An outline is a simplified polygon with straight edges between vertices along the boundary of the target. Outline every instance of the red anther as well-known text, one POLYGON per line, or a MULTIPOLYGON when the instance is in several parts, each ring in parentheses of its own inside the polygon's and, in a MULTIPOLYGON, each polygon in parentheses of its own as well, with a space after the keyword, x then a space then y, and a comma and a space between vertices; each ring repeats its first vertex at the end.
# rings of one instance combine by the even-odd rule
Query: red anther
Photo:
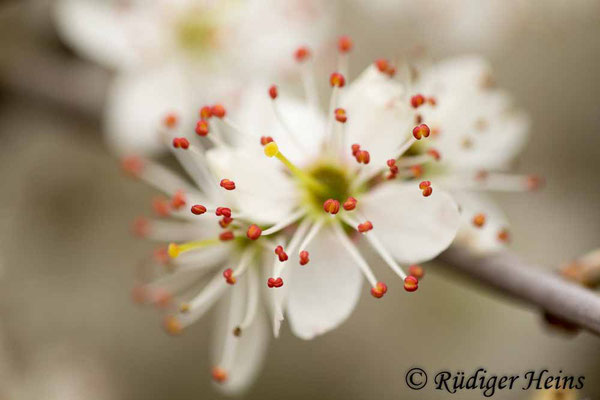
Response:
POLYGON ((179 335, 181 334, 183 330, 183 326, 182 325, 178 318, 172 315, 169 315, 164 318, 163 322, 163 326, 167 333, 174 336, 179 335))
POLYGON ((228 241, 233 240, 235 236, 233 232, 231 231, 223 231, 219 236, 219 240, 224 241, 228 241))
POLYGON ((373 225, 370 221, 366 221, 366 222, 359 224, 357 228, 360 233, 365 233, 373 229, 373 225))
POLYGON ((156 263, 162 264, 164 265, 169 264, 170 258, 168 254, 167 249, 166 247, 162 247, 155 249, 153 253, 153 258, 156 263))
POLYGON ((505 228, 499 231, 497 235, 498 240, 504 243, 506 243, 510 240, 510 236, 509 231, 505 228))
POLYGON ((416 114, 415 117, 415 122, 417 125, 422 123, 423 122, 423 118, 421 114, 416 114))
POLYGON ((189 147, 189 142, 186 138, 180 137, 182 138, 174 138, 172 142, 174 148, 188 149, 189 147))
POLYGON ((272 137, 268 136, 262 136, 260 140, 261 145, 264 146, 274 141, 272 137))
POLYGON ((221 228, 225 228, 229 226, 233 221, 234 219, 230 217, 224 216, 219 222, 219 224, 221 228))
POLYGON ((441 158, 440 152, 435 149, 429 149, 427 152, 427 154, 434 158, 434 160, 439 161, 441 158))
POLYGON ((324 211, 325 211, 333 215, 337 214, 339 212, 340 204, 338 200, 333 199, 329 199, 324 202, 323 207, 324 211))
POLYGON ((160 197, 156 197, 155 199, 154 197, 152 204, 154 211, 158 216, 165 217, 169 215, 169 204, 167 199, 160 197))
POLYGON ((225 117, 226 114, 226 110, 224 106, 220 104, 216 104, 211 107, 211 114, 216 117, 218 118, 222 118, 225 117))
POLYGON ((427 100, 428 104, 432 105, 430 106, 435 106, 437 105, 437 101, 435 97, 428 97, 427 100))
POLYGON ((181 208, 186 205, 186 199, 185 195, 183 191, 179 190, 173 196, 171 200, 171 207, 177 210, 181 208))
POLYGON ((246 234, 248 238, 252 240, 256 240, 261 236, 262 232, 261 228, 254 224, 253 224, 249 226, 249 227, 246 234))
POLYGON ((483 227, 486 221, 486 215, 482 213, 478 213, 473 217, 472 222, 475 227, 479 228, 483 227))
POLYGON ((215 215, 218 216, 220 216, 231 217, 232 213, 230 208, 224 207, 217 207, 215 211, 215 215))
POLYGON ((268 278, 267 282, 267 286, 270 288, 278 288, 282 286, 283 286, 283 281, 281 277, 275 278, 277 279, 270 277, 272 278, 268 278))
POLYGON ((341 108, 337 108, 334 112, 336 120, 341 123, 345 123, 347 120, 347 115, 345 109, 341 108))
POLYGON ((276 255, 278 255, 279 260, 280 262, 284 262, 288 260, 288 256, 281 245, 278 245, 275 249, 274 251, 276 255))
POLYGON ((427 197, 431 195, 433 190, 431 186, 431 182, 429 181, 422 181, 419 185, 419 187, 422 191, 424 197, 427 197))
POLYGON ((235 182, 232 181, 228 179, 222 179, 220 182, 220 186, 229 191, 234 190, 235 188, 235 182))
POLYGON ((352 155, 356 157, 356 155, 360 150, 360 145, 358 144, 353 144, 351 147, 352 151, 352 155))
POLYGON ((428 137, 430 134, 430 128, 425 124, 421 124, 419 125, 414 127, 412 132, 415 139, 419 140, 423 137, 428 137))
POLYGON ((393 78, 395 75, 397 71, 395 66, 389 66, 387 71, 385 73, 391 78, 393 78))
POLYGON ((420 165, 416 165, 409 167, 409 168, 414 178, 418 178, 418 177, 422 176, 423 172, 423 167, 420 165))
POLYGON ((140 157, 134 156, 128 156, 123 158, 121 162, 121 167, 124 172, 130 174, 131 176, 138 177, 141 173, 144 167, 144 162, 140 157))
POLYGON ((389 169, 390 173, 387 177, 387 179, 394 179, 399 172, 399 168, 396 164, 396 160, 394 159, 390 159, 388 160, 387 161, 387 165, 389 169))
POLYGON ((416 277, 412 276, 407 276, 404 280, 404 289, 409 292, 413 292, 417 290, 418 288, 418 280, 416 277))
POLYGON ((273 100, 277 98, 278 96, 278 88, 276 85, 272 85, 271 87, 270 85, 269 92, 268 90, 269 95, 273 100))
POLYGON ((212 117, 212 113, 211 108, 210 106, 204 106, 200 109, 199 114, 200 118, 206 120, 207 120, 212 117))
POLYGON ((375 66, 377 67, 380 72, 385 73, 387 72, 389 68, 389 64, 388 60, 384 59, 377 59, 375 62, 375 66))
POLYGON ((131 297, 132 301, 136 304, 143 304, 147 302, 148 300, 148 289, 146 286, 142 285, 138 285, 134 287, 133 286, 131 293, 131 297))
POLYGON ((222 368, 218 367, 214 367, 211 372, 212 378, 215 382, 219 383, 223 383, 227 381, 228 377, 227 371, 226 371, 222 368))
POLYGON ((352 50, 353 46, 353 42, 349 36, 341 36, 338 40, 338 50, 342 53, 347 53, 352 50))
POLYGON ((387 166, 390 168, 394 167, 395 165, 396 167, 396 160, 394 159, 390 159, 386 161, 387 166))
POLYGON ((295 51, 294 56, 297 62, 303 62, 309 58, 311 54, 311 53, 308 47, 304 46, 303 46, 301 47, 300 47, 295 51))
POLYGON ((205 206, 198 204, 191 206, 191 212, 195 215, 201 215, 205 213, 206 213, 207 210, 205 206))
POLYGON ((365 164, 369 164, 370 160, 370 154, 368 151, 364 150, 360 150, 356 153, 355 157, 357 162, 360 163, 365 164))
POLYGON ((528 190, 534 191, 542 188, 544 184, 544 180, 542 177, 535 175, 531 175, 527 177, 527 181, 526 182, 528 190))
POLYGON ((413 108, 417 108, 425 103, 426 99, 425 98, 422 94, 418 94, 411 97, 411 104, 413 108))
POLYGON ((299 260, 300 265, 304 265, 308 264, 310 260, 309 257, 309 252, 304 250, 299 253, 299 257, 300 261, 299 260))
POLYGON ((441 133, 442 132, 440 128, 439 127, 435 127, 431 129, 431 135, 434 137, 439 136, 441 133))
POLYGON ((225 279, 226 283, 233 285, 236 283, 236 279, 233 275, 233 271, 231 268, 227 268, 222 274, 225 279))
POLYGON ((164 117, 163 122, 164 126, 171 129, 176 127, 178 122, 178 118, 177 114, 173 113, 169 113, 164 117))
POLYGON ((150 230, 150 223, 146 218, 142 217, 138 217, 132 224, 132 230, 133 234, 139 237, 145 237, 149 234, 150 230))
POLYGON ((209 126, 208 121, 204 119, 200 119, 197 123, 195 128, 195 132, 200 136, 204 137, 208 135, 209 131, 209 126))
POLYGON ((333 87, 337 87, 341 88, 345 86, 345 80, 344 76, 341 73, 335 72, 330 75, 330 85, 333 87))
POLYGON ((173 299, 173 298, 172 294, 165 289, 161 288, 157 288, 152 295, 152 301, 157 307, 162 308, 167 308, 171 303, 173 299))
POLYGON ((423 278, 424 274, 424 270, 420 265, 415 264, 411 265, 410 264, 408 271, 409 271, 409 275, 414 277, 419 281, 423 278))
POLYGON ((349 211, 356 209, 357 201, 354 197, 348 197, 348 198, 343 204, 343 206, 344 210, 349 211))
POLYGON ((380 298, 384 296, 388 289, 386 284, 382 282, 377 282, 376 286, 371 288, 371 292, 372 296, 376 298, 380 298))

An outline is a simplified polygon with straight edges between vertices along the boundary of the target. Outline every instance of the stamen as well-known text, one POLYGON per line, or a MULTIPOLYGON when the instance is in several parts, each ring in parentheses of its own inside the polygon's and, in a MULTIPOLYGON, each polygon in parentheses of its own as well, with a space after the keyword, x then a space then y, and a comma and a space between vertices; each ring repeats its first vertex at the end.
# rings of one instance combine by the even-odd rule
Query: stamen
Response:
POLYGON ((237 280, 236 279, 233 275, 233 270, 230 268, 229 268, 224 271, 223 272, 223 276, 225 279, 226 283, 230 284, 228 285, 233 285, 235 284, 237 280))
POLYGON ((213 367, 211 372, 212 378, 215 382, 221 384, 227 381, 228 377, 228 374, 226 370, 220 367, 213 367))
POLYGON ((274 141, 272 137, 268 136, 263 136, 260 138, 260 142, 262 146, 264 146, 274 141))
POLYGON ((394 76, 396 72, 396 68, 390 64, 388 60, 384 59, 379 59, 375 61, 375 65, 380 72, 385 74, 389 76, 390 78, 394 77, 394 76))
POLYGON ((224 229, 226 228, 232 223, 234 219, 230 217, 224 216, 219 222, 219 226, 224 229))
POLYGON ((415 139, 419 140, 423 137, 428 137, 430 134, 430 128, 425 124, 421 124, 419 125, 414 127, 412 132, 415 139))
POLYGON ((158 216, 163 217, 169 216, 170 212, 169 211, 169 204, 167 200, 167 199, 161 197, 157 197, 153 199, 153 203, 152 204, 154 211, 158 216))
POLYGON ((282 286, 283 286, 283 281, 281 277, 275 278, 277 279, 270 277, 272 278, 268 278, 267 282, 267 286, 270 288, 278 288, 282 286))
POLYGON ((182 244, 170 243, 168 246, 167 252, 171 258, 177 258, 181 254, 189 251, 206 247, 218 244, 218 240, 214 239, 207 239, 196 241, 187 242, 182 244))
POLYGON ((203 119, 202 119, 197 122, 196 126, 195 131, 198 135, 202 137, 206 137, 208 135, 209 131, 209 124, 207 120, 203 119))
POLYGON ((300 218, 305 214, 305 210, 298 210, 290 215, 286 218, 269 228, 264 231, 263 235, 267 236, 280 231, 290 225, 294 222, 300 218))
POLYGON ((177 191, 173 196, 171 200, 171 205, 175 210, 179 210, 180 209, 186 205, 186 197, 183 191, 177 191))
POLYGON ((217 207, 215 211, 215 215, 218 216, 220 216, 231 217, 232 213, 230 208, 224 207, 217 207))
POLYGON ((423 167, 420 165, 414 165, 409 167, 412 177, 417 178, 422 176, 424 171, 423 172, 423 167))
POLYGON ((506 243, 510 240, 510 236, 509 231, 505 228, 504 228, 498 232, 497 236, 498 240, 504 243, 506 243))
POLYGON ((222 179, 220 182, 220 186, 225 189, 229 191, 236 189, 234 188, 236 187, 234 182, 228 179, 222 179))
POLYGON ((150 232, 150 223, 147 218, 141 217, 139 217, 133 222, 132 227, 132 231, 135 236, 143 238, 147 236, 150 232))
POLYGON ((300 47, 295 51, 294 56, 297 62, 301 63, 305 61, 310 57, 311 53, 308 47, 304 46, 303 46, 301 47, 300 47))
POLYGON ((388 289, 386 284, 382 282, 377 282, 376 286, 371 288, 371 292, 372 296, 376 298, 380 298, 384 296, 388 289))
POLYGON ((472 220, 473 225, 477 227, 478 228, 482 228, 484 225, 486 221, 486 215, 482 213, 479 213, 475 215, 472 220))
POLYGON ((234 330, 234 336, 239 337, 252 323, 257 313, 259 302, 259 279, 255 268, 250 268, 248 274, 248 293, 246 303, 247 306, 244 318, 240 324, 234 330))
POLYGON ((139 177, 142 172, 144 168, 144 162, 140 157, 136 156, 127 156, 121 160, 121 167, 123 171, 134 177, 139 177))
POLYGON ((195 215, 201 215, 205 213, 206 213, 207 210, 205 206, 198 204, 191 206, 191 212, 195 215))
POLYGON ((338 200, 333 199, 329 199, 324 202, 323 207, 324 211, 325 211, 330 214, 334 215, 338 213, 339 212, 340 204, 338 200))
POLYGON ((167 315, 169 316, 166 316, 163 322, 163 326, 167 333, 171 335, 179 335, 181 334, 183 330, 183 326, 177 317, 171 315, 167 315))
POLYGON ((219 240, 224 241, 229 241, 234 239, 235 237, 234 233, 231 231, 224 231, 226 232, 222 232, 219 236, 219 240))
POLYGON ((439 161, 441 158, 440 152, 435 149, 429 149, 427 152, 427 154, 434 158, 435 161, 439 161))
POLYGON ((351 211, 355 209, 357 204, 357 200, 353 197, 349 197, 343 204, 343 206, 344 210, 349 211, 351 211))
POLYGON ((418 280, 420 281, 424 276, 424 270, 420 265, 414 264, 408 267, 409 275, 414 277, 418 280))
POLYGON ((211 115, 221 119, 225 117, 226 113, 226 110, 224 106, 220 104, 216 104, 212 106, 211 107, 211 115))
POLYGON ((176 127, 179 119, 177 114, 173 113, 169 113, 164 117, 163 122, 164 126, 169 129, 172 129, 176 127))
POLYGON ((179 138, 173 138, 172 143, 174 148, 188 149, 190 144, 189 145, 189 141, 185 138, 181 137, 179 138))
POLYGON ((209 119, 212 117, 212 113, 211 108, 210 106, 204 106, 200 109, 199 114, 200 118, 204 120, 208 120, 209 119))
POLYGON ((309 252, 305 250, 304 250, 299 253, 299 264, 303 266, 309 263, 310 259, 309 258, 309 252))
POLYGON ((341 244, 345 247, 347 251, 350 255, 355 261, 358 265, 361 271, 364 275, 370 284, 372 288, 377 287, 378 282, 376 278, 368 264, 354 245, 348 238, 339 224, 333 224, 333 229, 341 244))
POLYGON ((281 153, 275 141, 273 141, 264 146, 264 154, 269 158, 275 157, 285 165, 296 178, 306 185, 319 192, 322 193, 327 191, 327 188, 314 178, 298 168, 281 153))
POLYGON ((422 181, 419 185, 419 187, 422 191, 424 197, 427 197, 431 195, 433 190, 431 186, 431 182, 429 181, 422 181))
POLYGON ((358 144, 354 144, 350 146, 352 147, 351 148, 352 154, 355 158, 357 154, 360 150, 360 145, 358 144))
POLYGON ((365 233, 373 229, 373 225, 370 221, 366 221, 366 222, 359 224, 358 223, 357 230, 361 233, 365 233))
POLYGON ((252 240, 256 240, 261 236, 262 232, 261 228, 254 224, 252 224, 248 229, 246 234, 248 238, 252 240))
POLYGON ((280 262, 284 262, 288 260, 288 256, 281 245, 278 245, 275 249, 274 251, 275 253, 278 257, 280 262))
POLYGON ((365 164, 369 164, 370 160, 370 154, 368 151, 364 150, 360 150, 358 151, 357 151, 355 156, 356 160, 359 164, 361 163, 367 165, 365 164))
POLYGON ((418 94, 411 97, 411 103, 412 107, 416 109, 417 108, 424 104, 426 100, 424 96, 422 94, 418 94))
POLYGON ((322 227, 324 223, 324 219, 320 219, 315 223, 314 223, 310 229, 310 230, 299 246, 300 249, 306 249, 310 243, 315 237, 318 233, 322 227))
POLYGON ((275 100, 278 96, 278 89, 276 85, 271 85, 268 92, 271 99, 275 100))
POLYGON ((341 108, 338 108, 334 110, 336 122, 337 121, 341 123, 345 123, 347 120, 347 115, 345 109, 341 108))
POLYGON ((418 284, 419 282, 417 278, 413 276, 407 276, 404 280, 404 289, 408 292, 413 292, 417 290, 418 288, 418 284))
POLYGON ((353 43, 350 37, 348 36, 341 36, 338 40, 338 49, 340 53, 347 53, 351 51, 353 47, 353 43))
POLYGON ((342 74, 338 72, 335 72, 330 75, 330 84, 332 87, 341 88, 345 86, 345 78, 342 74))

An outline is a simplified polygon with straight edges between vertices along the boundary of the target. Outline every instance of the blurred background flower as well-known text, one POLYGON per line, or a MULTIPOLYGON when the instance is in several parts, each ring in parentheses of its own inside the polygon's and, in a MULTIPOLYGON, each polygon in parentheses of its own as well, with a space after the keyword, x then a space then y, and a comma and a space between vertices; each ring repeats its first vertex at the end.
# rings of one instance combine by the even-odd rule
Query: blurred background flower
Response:
MULTIPOLYGON (((152 247, 129 237, 128 222, 142 211, 138 199, 154 195, 150 189, 132 185, 120 176, 116 161, 103 147, 101 113, 106 99, 108 72, 76 56, 55 33, 47 1, 4 1, 0 13, 0 130, 3 140, 0 161, 3 189, 0 193, 0 252, 5 270, 0 285, 0 308, 6 354, 2 359, 0 395, 21 400, 26 384, 32 393, 44 392, 50 381, 58 381, 74 394, 91 374, 97 384, 85 385, 86 398, 128 399, 216 397, 204 372, 210 368, 207 352, 208 330, 199 325, 177 339, 166 337, 151 314, 139 310, 129 299, 135 262, 152 247)), ((461 17, 437 24, 428 2, 391 3, 384 15, 375 15, 373 2, 343 2, 331 22, 339 33, 351 34, 359 51, 352 54, 352 77, 379 56, 413 57, 416 45, 425 45, 426 55, 432 59, 479 51, 495 68, 497 82, 514 94, 516 101, 531 117, 531 141, 518 158, 519 170, 541 172, 548 180, 547 188, 538 194, 518 196, 494 195, 511 222, 512 247, 527 259, 554 268, 597 246, 600 232, 599 148, 599 82, 596 75, 600 69, 598 1, 534 2, 533 14, 519 11, 519 2, 503 3, 487 20, 469 16, 492 7, 493 0, 478 2, 465 11, 457 1, 437 6, 461 17), (464 41, 453 40, 453 33, 466 25, 481 26, 464 41), (525 24, 510 22, 513 10, 527 19, 525 24), (485 41, 484 29, 491 29, 492 45, 485 41), (405 7, 425 7, 413 13, 405 7)), ((444 368, 469 370, 481 365, 499 373, 543 367, 587 376, 584 395, 595 399, 600 391, 597 338, 586 332, 569 338, 548 331, 540 316, 445 269, 443 265, 432 263, 417 296, 406 297, 402 291, 390 291, 380 304, 361 300, 353 317, 335 332, 311 342, 298 341, 284 328, 280 339, 274 342, 265 369, 246 398, 297 398, 318 397, 339 398, 394 397, 406 399, 445 398, 430 388, 414 393, 403 384, 403 373, 415 364, 433 371, 444 368)), ((507 399, 531 398, 528 393, 514 391, 501 394, 507 399)), ((463 399, 480 399, 480 393, 464 392, 463 399)), ((383 273, 381 279, 391 281, 393 275, 383 273)))

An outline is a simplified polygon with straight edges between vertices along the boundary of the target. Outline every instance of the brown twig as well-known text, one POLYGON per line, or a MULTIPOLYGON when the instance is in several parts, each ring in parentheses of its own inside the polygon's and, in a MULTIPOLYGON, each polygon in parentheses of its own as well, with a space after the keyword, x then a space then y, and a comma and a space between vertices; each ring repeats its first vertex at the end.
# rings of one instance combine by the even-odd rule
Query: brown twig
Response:
POLYGON ((440 259, 454 269, 478 280, 502 292, 579 326, 600 336, 600 296, 589 290, 529 263, 510 252, 506 251, 491 255, 482 256, 473 253, 464 247, 453 246, 440 255, 440 259))

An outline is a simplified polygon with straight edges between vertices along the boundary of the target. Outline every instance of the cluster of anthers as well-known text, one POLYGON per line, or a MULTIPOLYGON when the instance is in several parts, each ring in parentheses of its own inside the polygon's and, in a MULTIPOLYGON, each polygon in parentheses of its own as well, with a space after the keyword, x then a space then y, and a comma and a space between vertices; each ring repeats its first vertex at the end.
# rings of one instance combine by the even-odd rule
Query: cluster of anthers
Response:
MULTIPOLYGON (((311 248, 315 241, 325 236, 336 243, 354 263, 369 283, 372 297, 382 298, 389 287, 378 279, 354 242, 360 235, 402 281, 407 292, 415 292, 425 272, 418 264, 409 265, 407 272, 399 265, 396 247, 416 247, 403 239, 434 248, 421 253, 425 259, 431 258, 448 246, 456 234, 459 218, 457 205, 441 190, 434 192, 432 182, 415 180, 422 174, 421 161, 440 160, 440 154, 431 148, 421 155, 407 155, 417 142, 428 139, 432 130, 415 113, 418 106, 426 102, 433 106, 436 100, 419 95, 411 97, 404 93, 395 93, 394 102, 381 107, 386 112, 399 106, 416 124, 404 131, 397 130, 397 146, 380 150, 389 154, 384 158, 369 151, 369 143, 349 143, 344 127, 352 122, 351 108, 344 108, 342 92, 346 85, 347 57, 353 45, 348 36, 339 40, 339 70, 330 75, 331 97, 318 153, 292 163, 276 134, 258 135, 233 121, 222 104, 201 107, 194 134, 177 134, 181 124, 176 114, 166 115, 160 134, 189 175, 195 186, 158 163, 130 156, 123 161, 123 169, 169 195, 154 200, 153 206, 157 217, 170 217, 178 221, 138 219, 133 226, 137 235, 170 243, 156 252, 155 260, 165 268, 150 274, 144 269, 142 278, 145 282, 134 291, 136 299, 172 309, 173 304, 178 309, 164 320, 168 333, 176 334, 196 320, 230 287, 239 285, 241 279, 249 275, 244 317, 235 323, 233 337, 239 337, 255 320, 259 303, 255 281, 264 275, 264 290, 277 291, 288 284, 285 273, 286 266, 295 265, 304 269, 330 267, 323 258, 317 267, 311 248), (286 212, 276 222, 253 214, 246 206, 265 197, 276 197, 289 188, 284 197, 286 212), (228 175, 221 174, 229 168, 236 168, 213 154, 233 154, 238 158, 240 147, 250 160, 254 157, 254 146, 261 150, 268 159, 250 161, 228 175), (188 271, 200 272, 203 279, 208 271, 217 272, 198 293, 188 271), (257 185, 273 176, 280 180, 263 193, 243 179, 254 173, 257 185), (404 209, 411 222, 390 220, 389 210, 404 209), (393 229, 378 234, 378 225, 392 225, 393 229), (266 268, 268 254, 274 259, 273 269, 266 268), (438 204, 434 206, 435 196, 441 196, 438 204), (424 232, 412 233, 424 225, 424 232), (283 168, 276 165, 269 159, 276 160, 283 168)), ((274 85, 265 89, 282 132, 302 149, 304 144, 281 111, 279 88, 274 85)), ((295 54, 301 73, 310 108, 316 108, 314 82, 309 66, 311 51, 302 46, 295 54)), ((378 60, 367 71, 368 80, 381 80, 383 86, 391 82, 397 70, 386 60, 378 60)), ((228 349, 224 358, 212 372, 216 382, 225 382, 233 360, 228 349)), ((274 320, 282 320, 286 296, 267 297, 273 304, 274 320)), ((232 339, 228 337, 226 346, 236 346, 232 339)), ((268 202, 263 208, 279 203, 268 202)), ((379 140, 375 131, 372 140, 379 140)))

